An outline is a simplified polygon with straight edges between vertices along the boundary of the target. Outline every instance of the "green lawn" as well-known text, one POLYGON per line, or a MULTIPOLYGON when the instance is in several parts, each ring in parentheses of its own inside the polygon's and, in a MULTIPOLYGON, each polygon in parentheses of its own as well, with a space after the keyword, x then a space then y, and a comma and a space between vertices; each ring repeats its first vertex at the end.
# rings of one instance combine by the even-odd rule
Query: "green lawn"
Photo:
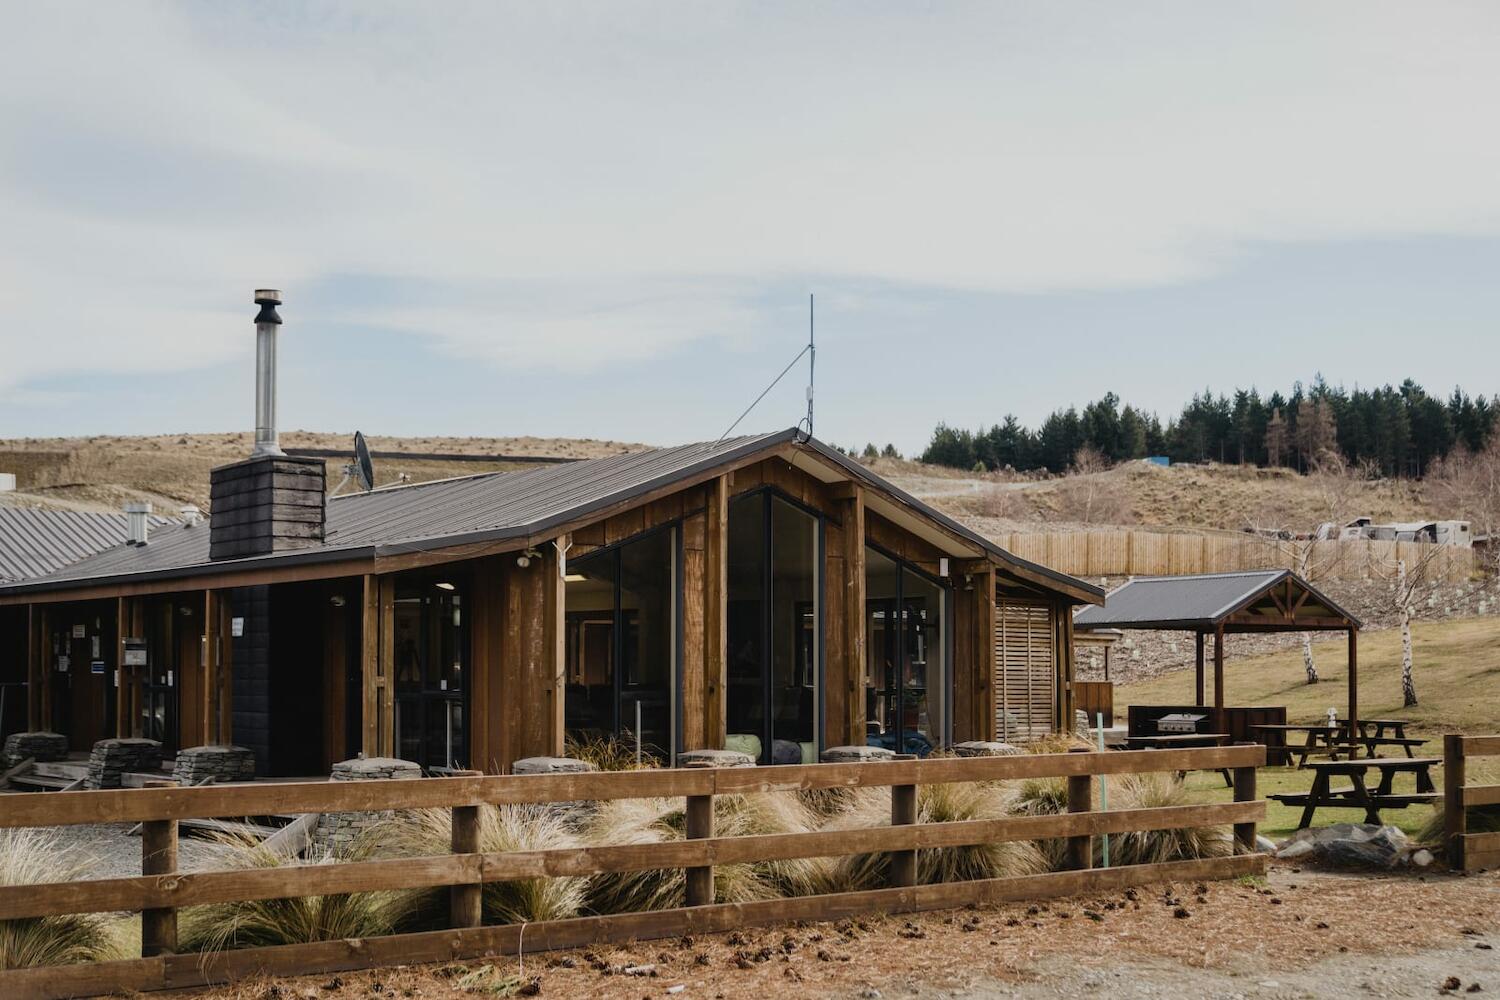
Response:
MULTIPOLYGON (((1441 756, 1441 734, 1460 731, 1471 735, 1500 733, 1500 616, 1415 625, 1413 642, 1416 686, 1421 705, 1403 708, 1400 675, 1400 631, 1389 630, 1362 635, 1359 642, 1360 714, 1364 718, 1387 717, 1410 719, 1408 735, 1432 740, 1416 752, 1423 756, 1441 756)), ((1225 662, 1226 705, 1286 705, 1289 723, 1320 721, 1332 706, 1343 716, 1347 702, 1346 644, 1343 638, 1314 643, 1314 654, 1322 679, 1317 685, 1307 685, 1300 648, 1225 662)), ((1194 679, 1191 668, 1138 684, 1116 687, 1116 714, 1122 719, 1129 704, 1192 704, 1194 679)), ((1269 766, 1259 771, 1258 794, 1309 791, 1314 776, 1311 771, 1269 766)), ((1232 794, 1216 771, 1189 774, 1187 784, 1191 798, 1198 802, 1231 801, 1232 794)), ((1285 839, 1295 828, 1302 810, 1268 801, 1268 816, 1261 832, 1275 840, 1285 839)), ((1431 820, 1434 809, 1420 805, 1381 813, 1384 820, 1414 835, 1431 820)), ((1314 818, 1315 826, 1364 821, 1360 809, 1319 809, 1314 818)), ((1400 775, 1394 790, 1415 791, 1413 776, 1400 775)), ((1433 775, 1441 790, 1441 767, 1433 775)), ((1481 764, 1487 773, 1496 759, 1481 764)), ((1234 638, 1226 640, 1232 657, 1234 638)))

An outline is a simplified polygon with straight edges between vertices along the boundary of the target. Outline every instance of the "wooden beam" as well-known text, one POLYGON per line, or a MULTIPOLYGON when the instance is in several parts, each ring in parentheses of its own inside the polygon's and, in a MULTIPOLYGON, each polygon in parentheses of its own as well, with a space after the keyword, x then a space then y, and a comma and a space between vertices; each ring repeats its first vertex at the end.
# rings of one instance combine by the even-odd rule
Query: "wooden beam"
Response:
POLYGON ((380 726, 379 734, 380 756, 396 756, 395 731, 395 709, 394 705, 396 681, 394 619, 396 581, 394 576, 379 576, 379 644, 378 659, 380 726))
POLYGON ((362 580, 361 599, 361 723, 362 727, 361 746, 366 757, 381 756, 380 693, 380 617, 379 578, 367 574, 362 580))
POLYGON ((41 618, 42 611, 35 605, 27 605, 27 727, 30 732, 45 729, 42 707, 42 689, 46 681, 42 640, 44 628, 41 618))
POLYGON ((997 667, 995 633, 996 605, 996 574, 993 564, 989 564, 984 571, 975 576, 975 591, 977 599, 977 671, 979 680, 976 710, 979 714, 976 736, 981 739, 998 740, 1003 738, 995 732, 994 690, 997 683, 997 667))
POLYGON ((233 744, 233 605, 228 592, 215 592, 219 626, 217 677, 218 689, 218 739, 224 746, 233 744))
POLYGON ((1359 714, 1358 703, 1358 668, 1357 643, 1358 629, 1350 628, 1347 633, 1348 639, 1348 700, 1347 711, 1351 737, 1357 736, 1359 732, 1358 723, 1359 714))
POLYGON ((733 473, 717 477, 708 485, 706 497, 704 549, 704 639, 703 668, 704 674, 703 737, 706 748, 723 748, 727 732, 727 715, 724 700, 727 687, 727 616, 728 508, 733 473))
POLYGON ((565 733, 566 655, 565 647, 566 633, 565 617, 566 607, 563 553, 567 546, 567 536, 560 536, 549 548, 544 563, 547 574, 545 585, 543 648, 546 689, 545 705, 547 726, 546 737, 547 755, 562 756, 564 752, 565 733))
POLYGON ((116 717, 115 722, 115 736, 121 738, 126 738, 132 735, 130 730, 132 710, 131 698, 132 672, 125 664, 125 642, 130 624, 128 607, 129 599, 117 598, 115 604, 116 631, 114 657, 116 683, 115 698, 116 717))
POLYGON ((1205 687, 1205 633, 1199 630, 1195 635, 1195 704, 1199 707, 1204 707, 1206 698, 1205 687))
MULTIPOLYGON (((855 483, 852 497, 840 504, 842 521, 843 563, 842 598, 845 610, 843 621, 844 635, 842 645, 846 661, 839 673, 845 683, 845 700, 844 727, 838 738, 840 744, 861 745, 865 743, 865 712, 864 679, 868 655, 866 647, 866 526, 864 490, 855 483)), ((834 734, 828 733, 830 741, 834 734)))
POLYGON ((1226 732, 1226 725, 1224 687, 1224 629, 1222 625, 1216 628, 1214 650, 1214 722, 1216 732, 1226 732))

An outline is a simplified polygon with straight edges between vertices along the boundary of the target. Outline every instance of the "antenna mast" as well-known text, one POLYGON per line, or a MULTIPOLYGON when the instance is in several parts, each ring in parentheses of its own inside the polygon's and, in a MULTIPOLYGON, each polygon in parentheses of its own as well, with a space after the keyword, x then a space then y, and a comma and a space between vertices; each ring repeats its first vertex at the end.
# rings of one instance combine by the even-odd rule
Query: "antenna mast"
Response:
POLYGON ((808 438, 813 437, 816 350, 815 343, 815 296, 810 292, 809 299, 809 381, 806 393, 807 399, 807 412, 806 421, 808 438))

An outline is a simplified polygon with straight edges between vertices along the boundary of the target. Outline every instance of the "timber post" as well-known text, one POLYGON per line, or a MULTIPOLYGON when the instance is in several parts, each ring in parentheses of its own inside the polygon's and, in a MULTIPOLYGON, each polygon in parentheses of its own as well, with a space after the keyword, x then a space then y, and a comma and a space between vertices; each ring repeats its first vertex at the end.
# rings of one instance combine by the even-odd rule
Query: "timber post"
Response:
MULTIPOLYGON (((450 849, 452 854, 476 854, 480 852, 480 825, 479 806, 475 805, 451 806, 451 828, 450 849)), ((482 921, 482 883, 455 885, 450 888, 450 926, 455 928, 478 927, 482 921)), ((480 777, 483 772, 475 770, 454 771, 452 777, 480 777)))
MULTIPOLYGON (((913 784, 891 786, 891 823, 892 827, 916 824, 918 819, 917 785, 913 784)), ((917 882, 917 855, 915 850, 890 851, 890 887, 897 888, 914 886, 917 882)), ((894 759, 916 759, 914 754, 898 754, 894 759)))
MULTIPOLYGON (((178 823, 176 819, 144 821, 141 826, 142 858, 142 875, 168 876, 176 874, 178 862, 178 823)), ((174 907, 142 909, 141 914, 141 956, 145 958, 176 953, 178 945, 177 911, 174 907)), ((178 782, 168 780, 147 780, 143 786, 149 788, 163 788, 176 787, 178 782)))
POLYGON ((1462 734, 1444 734, 1444 766, 1443 776, 1444 798, 1444 825, 1447 862, 1451 870, 1461 872, 1465 870, 1464 839, 1467 832, 1467 818, 1464 798, 1465 766, 1463 740, 1462 734))
MULTIPOLYGON (((1258 769, 1252 766, 1234 768, 1233 774, 1234 802, 1250 802, 1256 800, 1258 769)), ((1243 852, 1250 853, 1256 851, 1257 825, 1254 821, 1234 825, 1234 838, 1236 843, 1243 852)), ((1253 746, 1253 743, 1241 742, 1237 746, 1253 746)))
MULTIPOLYGON (((1071 814, 1084 813, 1092 811, 1093 790, 1093 778, 1090 773, 1068 776, 1067 783, 1067 811, 1071 814)), ((1067 844, 1067 869, 1072 870, 1085 870, 1092 867, 1092 837, 1087 835, 1069 837, 1067 844)), ((1069 753, 1088 753, 1093 752, 1083 748, 1072 748, 1069 753)))
MULTIPOLYGON (((714 825, 713 812, 713 795, 687 795, 685 814, 685 837, 690 840, 712 838, 714 825)), ((685 868, 685 905, 690 906, 709 905, 715 903, 714 870, 711 865, 685 868)), ((701 768, 711 766, 706 762, 694 762, 688 767, 701 768)))

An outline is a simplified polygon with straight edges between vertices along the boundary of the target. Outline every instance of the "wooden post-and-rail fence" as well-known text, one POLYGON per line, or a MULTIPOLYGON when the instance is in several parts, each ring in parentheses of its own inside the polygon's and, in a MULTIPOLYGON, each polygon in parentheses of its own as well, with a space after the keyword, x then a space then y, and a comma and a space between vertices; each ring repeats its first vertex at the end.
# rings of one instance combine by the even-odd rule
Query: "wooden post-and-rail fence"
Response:
POLYGON ((142 911, 142 959, 0 971, 0 998, 32 1000, 202 986, 260 974, 290 976, 401 964, 444 961, 563 948, 702 933, 795 920, 829 920, 873 912, 893 913, 1110 890, 1159 881, 1234 877, 1265 872, 1265 855, 1250 853, 1266 804, 1255 799, 1255 769, 1266 762, 1263 745, 1232 747, 714 769, 681 769, 512 776, 465 775, 411 780, 276 783, 62 792, 8 797, 0 828, 142 822, 144 853, 152 859, 141 876, 0 888, 0 920, 89 912, 142 911), (175 829, 179 820, 298 813, 363 812, 425 808, 453 809, 452 853, 440 856, 188 873, 176 872, 175 829), (449 886, 452 929, 197 954, 175 954, 178 910, 211 903, 449 886), (686 840, 499 853, 479 852, 477 810, 480 806, 570 802, 674 796, 686 800, 686 840), (674 909, 581 917, 523 925, 480 926, 479 887, 489 882, 662 869, 686 869, 688 906, 674 909), (731 837, 713 835, 714 797, 856 787, 890 787, 892 825, 864 829, 731 837), (713 897, 713 866, 869 853, 891 855, 889 888, 741 903, 717 903, 713 897), (918 789, 923 784, 1028 779, 1067 778, 1067 814, 934 823, 918 822, 918 789), (1070 870, 1031 876, 917 885, 917 851, 999 842, 1067 838, 1070 870), (1094 809, 1092 786, 1097 776, 1235 768, 1236 802, 1103 811, 1094 809), (1102 869, 1092 869, 1092 838, 1112 833, 1233 825, 1240 852, 1234 856, 1102 869))
POLYGON ((1500 868, 1500 832, 1468 833, 1468 809, 1480 807, 1500 807, 1500 784, 1469 784, 1466 776, 1467 762, 1474 757, 1500 756, 1500 736, 1466 736, 1451 734, 1444 736, 1444 809, 1447 858, 1450 868, 1461 871, 1500 868))

